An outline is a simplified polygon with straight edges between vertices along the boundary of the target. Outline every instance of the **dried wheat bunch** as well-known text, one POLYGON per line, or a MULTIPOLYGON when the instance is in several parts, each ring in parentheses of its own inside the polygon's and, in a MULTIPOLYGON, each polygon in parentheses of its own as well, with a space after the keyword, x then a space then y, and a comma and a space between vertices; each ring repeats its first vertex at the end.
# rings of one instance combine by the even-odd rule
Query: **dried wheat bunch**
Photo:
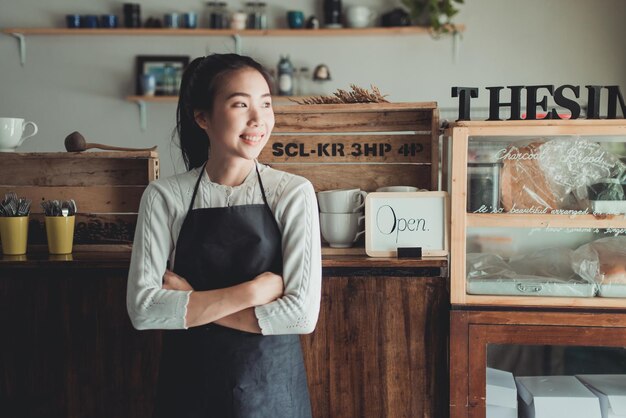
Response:
POLYGON ((299 99, 289 99, 292 101, 299 104, 334 104, 357 103, 388 103, 389 101, 385 99, 386 95, 382 95, 377 87, 371 85, 372 90, 371 92, 367 89, 351 84, 351 91, 346 91, 339 88, 333 95, 325 96, 318 96, 306 97, 299 99))

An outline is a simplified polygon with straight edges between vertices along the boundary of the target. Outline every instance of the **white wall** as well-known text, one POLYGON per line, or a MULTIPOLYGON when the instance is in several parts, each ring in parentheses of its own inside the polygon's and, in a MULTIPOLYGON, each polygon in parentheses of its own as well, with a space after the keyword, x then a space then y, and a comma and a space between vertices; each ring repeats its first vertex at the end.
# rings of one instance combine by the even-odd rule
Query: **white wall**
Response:
MULTIPOLYGON (((374 84, 393 101, 437 101, 442 108, 457 108, 456 100, 450 97, 450 86, 471 86, 482 87, 475 106, 487 106, 485 86, 528 84, 620 85, 626 93, 625 2, 621 0, 467 0, 456 21, 467 25, 454 60, 451 38, 434 40, 427 36, 408 36, 313 38, 243 38, 243 53, 252 55, 267 66, 274 68, 281 54, 290 54, 295 66, 313 68, 321 62, 329 66, 334 80, 323 87, 329 92, 353 83, 365 87, 374 84)), ((27 38, 27 62, 20 67, 17 41, 10 36, 0 36, 0 116, 25 118, 38 124, 41 132, 22 146, 21 151, 62 151, 64 136, 77 129, 90 141, 137 147, 159 145, 163 176, 182 170, 179 153, 170 140, 175 118, 175 104, 150 104, 148 110, 148 130, 140 131, 138 107, 123 98, 133 92, 135 55, 159 55, 186 54, 194 57, 211 52, 233 52, 234 45, 230 37, 113 37, 31 36, 27 38)), ((74 0, 0 0, 0 27, 63 27, 65 13, 95 14, 116 13, 121 17, 121 1, 74 0)), ((269 2, 270 24, 283 26, 286 9, 298 9, 321 16, 321 0, 275 0, 269 2)), ((141 4, 143 17, 177 11, 203 11, 204 1, 178 0, 174 8, 168 0, 137 1, 141 4)), ((344 6, 357 3, 369 5, 378 12, 390 10, 400 2, 380 0, 344 0, 344 6)), ((231 10, 244 6, 244 1, 232 2, 231 10)))

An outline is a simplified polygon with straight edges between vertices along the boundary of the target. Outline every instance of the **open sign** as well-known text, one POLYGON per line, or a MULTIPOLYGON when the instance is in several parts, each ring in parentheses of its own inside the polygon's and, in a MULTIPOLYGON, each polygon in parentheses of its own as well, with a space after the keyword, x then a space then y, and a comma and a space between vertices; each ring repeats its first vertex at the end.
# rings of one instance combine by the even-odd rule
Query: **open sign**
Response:
POLYGON ((397 255, 398 248, 421 248, 422 256, 444 256, 448 254, 448 241, 449 219, 448 196, 446 192, 409 192, 395 193, 381 192, 368 194, 365 206, 366 253, 373 257, 388 257, 397 255))

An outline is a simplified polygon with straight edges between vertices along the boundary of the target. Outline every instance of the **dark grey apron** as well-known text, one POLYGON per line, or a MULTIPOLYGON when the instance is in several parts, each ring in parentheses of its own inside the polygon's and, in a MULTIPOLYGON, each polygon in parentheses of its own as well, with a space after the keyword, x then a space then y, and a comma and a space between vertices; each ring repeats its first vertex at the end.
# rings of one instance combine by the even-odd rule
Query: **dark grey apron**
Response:
MULTIPOLYGON (((183 330, 164 331, 163 347, 155 416, 166 418, 241 418, 245 417, 276 418, 311 418, 310 402, 299 337, 295 335, 265 336, 211 324, 183 330)), ((250 280, 266 270, 282 275, 282 258, 281 235, 266 198, 264 188, 257 168, 257 175, 265 204, 257 204, 218 208, 192 209, 200 180, 205 171, 203 166, 194 189, 190 205, 177 241, 174 272, 183 277, 198 291, 230 287, 250 280)))

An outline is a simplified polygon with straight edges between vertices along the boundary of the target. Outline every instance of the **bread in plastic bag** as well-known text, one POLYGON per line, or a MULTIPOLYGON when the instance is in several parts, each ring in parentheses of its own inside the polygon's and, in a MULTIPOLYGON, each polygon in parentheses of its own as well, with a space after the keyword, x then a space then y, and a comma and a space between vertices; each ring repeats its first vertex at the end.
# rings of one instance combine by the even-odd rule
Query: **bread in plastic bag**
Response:
POLYGON ((468 294, 519 295, 526 296, 547 296, 588 297, 595 296, 597 288, 594 282, 581 277, 572 269, 572 255, 573 251, 567 248, 545 248, 532 253, 513 257, 508 261, 496 254, 476 253, 467 254, 466 260, 467 278, 467 286, 466 290, 468 294))
POLYGON ((518 143, 509 145, 501 157, 503 161, 501 177, 501 187, 502 205, 505 211, 523 213, 549 213, 554 209, 583 210, 589 206, 588 197, 588 187, 603 179, 610 178, 623 178, 626 174, 626 165, 615 155, 603 148, 599 143, 578 137, 563 137, 549 140, 537 138, 522 146, 518 143))
POLYGON ((626 236, 614 236, 599 239, 581 246, 574 251, 572 258, 574 271, 582 277, 588 280, 593 280, 599 287, 598 292, 599 296, 608 297, 626 297, 626 236))
POLYGON ((539 162, 541 155, 541 149, 544 144, 544 140, 537 140, 525 145, 510 144, 506 149, 502 157, 503 163, 500 181, 501 185, 501 200, 503 208, 507 212, 532 209, 538 212, 549 209, 558 208, 558 199, 555 191, 553 191, 539 162))

